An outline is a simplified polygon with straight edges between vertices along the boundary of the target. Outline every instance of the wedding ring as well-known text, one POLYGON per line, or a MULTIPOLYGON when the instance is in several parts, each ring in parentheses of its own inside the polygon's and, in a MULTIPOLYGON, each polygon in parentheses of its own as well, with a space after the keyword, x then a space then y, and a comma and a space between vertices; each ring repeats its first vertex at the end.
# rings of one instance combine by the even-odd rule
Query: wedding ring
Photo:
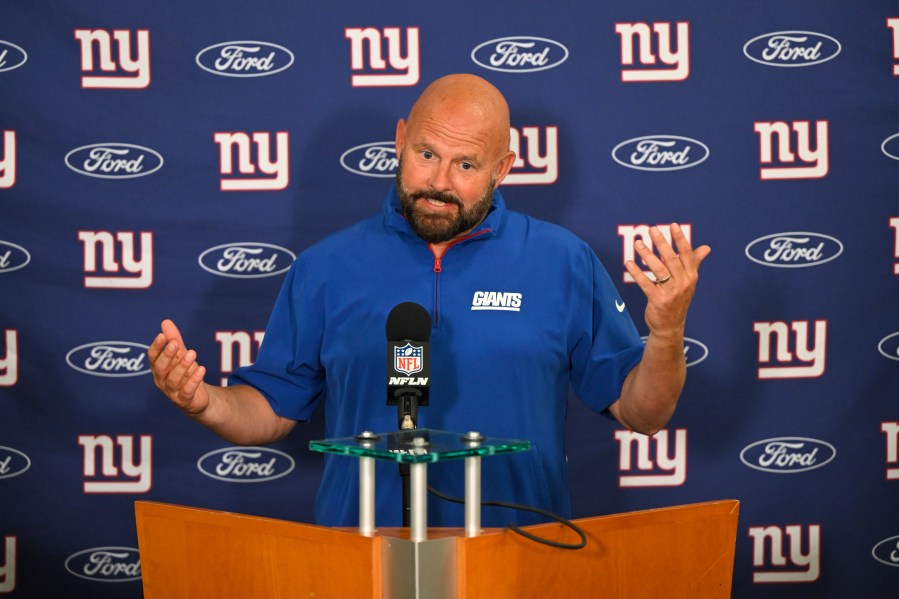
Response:
POLYGON ((670 274, 668 276, 662 279, 657 280, 656 283, 657 285, 661 285, 667 282, 672 278, 670 274))

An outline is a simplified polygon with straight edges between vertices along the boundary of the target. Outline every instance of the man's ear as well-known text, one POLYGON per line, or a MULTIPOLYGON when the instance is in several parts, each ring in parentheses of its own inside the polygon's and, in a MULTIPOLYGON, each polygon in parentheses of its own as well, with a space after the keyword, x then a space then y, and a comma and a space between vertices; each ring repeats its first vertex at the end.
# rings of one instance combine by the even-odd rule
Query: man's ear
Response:
POLYGON ((404 119, 399 119, 396 129, 395 144, 396 155, 399 160, 400 155, 401 156, 405 141, 405 132, 406 124, 404 119))
POLYGON ((510 150, 508 150, 498 162, 496 173, 496 186, 498 187, 511 169, 516 157, 516 153, 510 150))

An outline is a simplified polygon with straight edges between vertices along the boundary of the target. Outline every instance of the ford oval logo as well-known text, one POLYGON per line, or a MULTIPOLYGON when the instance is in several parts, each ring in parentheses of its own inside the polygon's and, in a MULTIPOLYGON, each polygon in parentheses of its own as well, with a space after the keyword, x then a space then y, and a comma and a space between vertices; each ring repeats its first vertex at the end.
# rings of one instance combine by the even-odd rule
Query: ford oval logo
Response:
POLYGON ((882 142, 881 149, 884 154, 890 158, 895 160, 899 160, 899 132, 887 138, 882 142))
POLYGON ((21 475, 29 469, 31 465, 31 460, 27 455, 20 451, 9 447, 0 446, 0 479, 10 478, 21 475))
POLYGON ((30 254, 25 248, 13 243, 0 240, 0 274, 14 271, 23 268, 30 262, 31 258, 30 254))
POLYGON ((97 582, 126 582, 139 580, 141 576, 140 558, 138 549, 127 547, 99 547, 80 551, 68 557, 65 562, 66 569, 72 574, 81 578, 97 582))
POLYGON ((744 45, 743 51, 745 56, 751 60, 767 66, 784 67, 797 67, 817 65, 833 59, 841 52, 841 45, 835 38, 819 33, 803 31, 783 31, 761 35, 752 39, 744 45))
POLYGON ((126 377, 142 375, 150 372, 147 356, 148 346, 136 343, 117 341, 103 341, 82 345, 69 351, 66 356, 66 360, 70 367, 86 374, 108 377, 126 377))
POLYGON ((477 46, 472 50, 471 57, 474 62, 484 68, 496 71, 518 73, 541 71, 556 67, 567 60, 569 53, 565 46, 553 40, 537 37, 517 36, 494 39, 483 43, 477 46))
POLYGON ((398 164, 394 141, 385 141, 383 142, 374 142, 356 146, 344 152, 340 158, 341 167, 356 174, 373 177, 394 178, 398 164))
POLYGON ((232 77, 257 77, 276 74, 289 68, 294 63, 294 54, 285 47, 272 43, 260 41, 233 41, 216 44, 203 49, 196 55, 196 62, 199 67, 208 72, 218 75, 232 77))
POLYGON ((776 473, 799 473, 822 467, 832 461, 836 455, 836 450, 834 446, 826 442, 814 439, 801 437, 783 437, 763 440, 752 444, 743 449, 740 454, 741 461, 748 467, 767 472, 776 473))
POLYGON ((27 60, 27 54, 24 49, 17 45, 0 39, 0 72, 10 71, 22 66, 27 60))
POLYGON ((884 356, 890 359, 899 361, 899 332, 897 332, 887 336, 880 341, 878 345, 878 351, 884 356))
POLYGON ((93 177, 108 179, 123 179, 140 177, 149 175, 159 170, 163 164, 163 158, 159 153, 149 148, 133 144, 112 142, 114 143, 99 143, 79 147, 67 153, 65 157, 65 163, 72 170, 80 174, 93 177))
POLYGON ((768 235, 757 239, 749 243, 745 249, 745 255, 752 261, 765 266, 781 268, 797 268, 821 265, 834 260, 843 253, 843 244, 836 238, 818 233, 806 232, 787 232, 768 235))
POLYGON ((696 166, 706 160, 710 154, 709 148, 703 143, 693 139, 685 137, 668 135, 654 135, 635 138, 620 143, 613 149, 612 154, 613 159, 623 166, 634 169, 646 171, 668 171, 684 169, 696 166))
POLYGON ((872 550, 872 556, 878 561, 888 566, 899 567, 899 535, 882 540, 876 544, 872 550))
POLYGON ((290 473, 295 468, 295 463, 292 457, 285 453, 273 449, 261 447, 230 447, 210 452, 202 456, 197 463, 197 467, 204 475, 217 480, 236 483, 250 483, 265 482, 280 478, 290 473))
POLYGON ((293 252, 282 247, 265 243, 249 242, 236 242, 212 247, 203 252, 198 259, 199 264, 204 270, 219 276, 238 278, 257 278, 275 276, 288 271, 296 256, 293 252))

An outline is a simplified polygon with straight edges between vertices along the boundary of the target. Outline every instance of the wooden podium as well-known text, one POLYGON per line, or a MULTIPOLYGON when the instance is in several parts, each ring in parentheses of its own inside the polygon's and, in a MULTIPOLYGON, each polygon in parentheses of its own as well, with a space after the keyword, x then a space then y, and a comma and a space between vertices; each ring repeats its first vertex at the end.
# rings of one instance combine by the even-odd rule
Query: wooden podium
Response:
MULTIPOLYGON (((430 529, 428 541, 408 541, 408 529, 381 529, 366 537, 354 529, 337 529, 259 517, 142 501, 135 504, 145 599, 250 599, 435 597, 425 589, 406 588, 400 578, 408 568, 443 595, 462 598, 578 597, 702 599, 730 597, 739 502, 728 500, 575 520, 586 534, 589 543, 581 550, 565 550, 538 544, 506 529, 486 529, 478 536, 466 537, 463 529, 430 529)), ((577 539, 570 530, 556 523, 524 527, 531 534, 569 543, 577 539)))

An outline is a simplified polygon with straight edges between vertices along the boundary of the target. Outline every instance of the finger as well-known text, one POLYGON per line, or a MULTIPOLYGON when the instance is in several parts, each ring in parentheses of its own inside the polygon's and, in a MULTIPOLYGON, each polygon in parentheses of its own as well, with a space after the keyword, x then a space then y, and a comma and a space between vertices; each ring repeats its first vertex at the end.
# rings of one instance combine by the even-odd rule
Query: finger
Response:
POLYGON ((681 226, 677 223, 671 223, 672 238, 678 250, 680 259, 684 266, 693 269, 697 269, 701 258, 698 259, 697 255, 681 226))
POLYGON ((155 375, 159 376, 161 380, 166 378, 174 363, 178 358, 178 352, 181 347, 177 341, 169 341, 165 346, 161 353, 152 365, 155 375))
POLYGON ((197 367, 185 382, 181 389, 181 395, 186 399, 192 398, 203 381, 206 371, 205 367, 201 366, 197 366, 197 367))
POLYGON ((679 259, 678 255, 658 227, 655 226, 650 228, 650 234, 656 250, 665 266, 668 270, 668 274, 676 277, 683 273, 684 269, 684 265, 679 259))
POLYGON ((634 244, 635 250, 642 260, 657 279, 663 279, 669 275, 670 271, 658 256, 657 256, 647 247, 643 241, 638 239, 634 244))
POLYGON ((166 319, 161 324, 161 329, 167 340, 180 342, 183 346, 183 339, 179 330, 172 320, 166 319))
POLYGON ((180 391, 183 384, 183 380, 187 371, 194 362, 196 357, 196 352, 189 350, 183 357, 176 362, 166 377, 166 385, 168 390, 173 391, 180 391))
POLYGON ((706 259, 711 252, 711 248, 707 245, 703 245, 695 250, 693 252, 697 269, 702 262, 706 259))
POLYGON ((640 288, 647 297, 656 292, 657 287, 654 283, 634 261, 630 260, 625 263, 625 266, 629 273, 640 288))
POLYGON ((148 349, 148 356, 151 363, 154 363, 164 350, 166 340, 164 334, 160 333, 156 335, 156 336, 148 349))

